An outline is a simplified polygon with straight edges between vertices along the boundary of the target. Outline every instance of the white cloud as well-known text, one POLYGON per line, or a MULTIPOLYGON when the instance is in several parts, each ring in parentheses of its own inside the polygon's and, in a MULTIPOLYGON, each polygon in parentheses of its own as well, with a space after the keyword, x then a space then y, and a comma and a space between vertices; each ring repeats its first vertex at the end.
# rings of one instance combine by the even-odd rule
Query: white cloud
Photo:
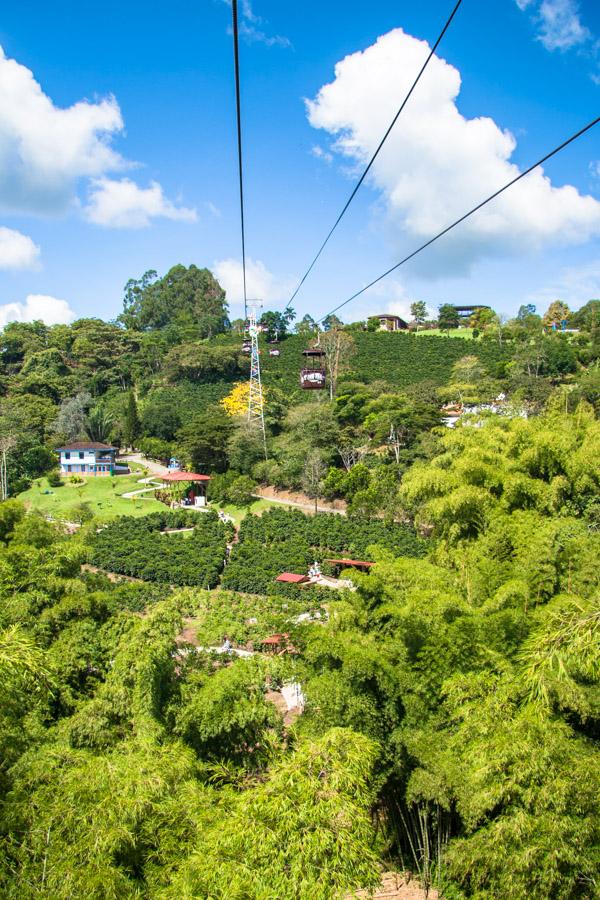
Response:
MULTIPOLYGON (((411 293, 404 283, 398 279, 391 277, 373 286, 363 297, 363 301, 348 307, 347 320, 363 320, 377 313, 386 313, 396 315, 408 321, 412 319, 412 315, 410 311, 411 304, 420 298, 411 293)), ((428 303, 427 308, 429 317, 434 318, 438 311, 428 303)), ((339 315, 344 316, 343 311, 339 315)))
POLYGON ((539 39, 547 49, 563 51, 586 43, 592 36, 588 28, 583 25, 579 17, 578 4, 572 0, 544 0, 539 9, 539 24, 540 30, 539 39))
POLYGON ((148 226, 154 218, 165 218, 176 221, 191 222, 197 221, 197 213, 195 209, 176 206, 165 197, 161 186, 153 180, 148 188, 141 188, 134 182, 127 178, 116 180, 101 177, 91 183, 88 201, 83 213, 90 222, 107 227, 120 228, 143 228, 148 226))
MULTIPOLYGON (((254 13, 250 0, 242 0, 240 5, 241 9, 241 15, 238 28, 240 37, 248 44, 261 43, 268 47, 277 46, 284 48, 289 48, 292 46, 291 42, 287 37, 278 34, 272 35, 267 33, 262 26, 268 23, 261 17, 254 13)), ((231 0, 224 0, 227 6, 231 7, 231 0)), ((231 27, 229 27, 227 32, 231 33, 231 27)))
POLYGON ((592 33, 581 21, 578 3, 574 0, 519 0, 515 1, 522 11, 534 8, 533 20, 538 30, 537 38, 550 51, 556 50, 563 51, 584 45, 592 39, 592 33))
POLYGON ((596 160, 589 163, 589 171, 593 178, 600 178, 600 160, 596 160))
MULTIPOLYGON (((247 295, 248 299, 258 299, 266 303, 286 302, 295 285, 294 279, 281 279, 274 275, 265 265, 262 261, 246 258, 246 269, 247 295)), ((236 304, 243 301, 243 276, 241 260, 232 258, 215 261, 213 268, 214 273, 217 279, 226 292, 228 302, 236 304)))
MULTIPOLYGON (((399 255, 438 232, 520 172, 511 159, 517 139, 488 117, 466 119, 455 104, 462 84, 459 71, 436 55, 371 170, 371 184, 381 192, 387 213, 386 228, 399 255)), ((419 259, 421 272, 432 274, 465 272, 479 258, 543 247, 553 242, 580 243, 600 232, 600 202, 569 185, 555 187, 540 168, 447 236, 419 259)), ((364 51, 349 55, 335 66, 335 81, 322 87, 314 100, 306 103, 310 123, 336 137, 332 150, 362 166, 368 161, 428 52, 429 46, 405 33, 401 28, 385 34, 364 51)))
POLYGON ((539 310, 544 311, 549 304, 556 299, 560 299, 565 302, 573 309, 577 309, 591 299, 600 299, 600 262, 592 262, 582 266, 562 268, 543 288, 529 294, 523 299, 523 303, 534 303, 539 310))
POLYGON ((216 218, 222 218, 222 213, 220 208, 210 201, 205 201, 205 205, 209 212, 216 218))
POLYGON ((110 204, 119 205, 116 195, 120 191, 121 207, 125 207, 125 193, 129 192, 131 211, 122 209, 114 215, 116 227, 138 227, 156 216, 195 222, 195 211, 178 208, 163 196, 162 188, 154 181, 148 189, 137 188, 128 178, 111 183, 106 174, 131 168, 134 164, 124 159, 110 144, 124 130, 124 124, 120 108, 113 95, 94 102, 81 100, 66 108, 60 108, 46 95, 30 70, 16 61, 8 58, 0 46, 0 212, 46 215, 57 215, 79 207, 77 192, 82 180, 92 180, 92 208, 87 210, 89 219, 108 225, 110 204))
POLYGON ((26 269, 35 267, 40 254, 40 249, 31 238, 15 230, 0 226, 0 269, 26 269))
POLYGON ((31 294, 26 297, 25 302, 16 302, 0 305, 0 329, 12 321, 27 322, 32 322, 36 320, 43 320, 47 325, 58 324, 67 324, 75 319, 75 313, 70 307, 67 301, 46 295, 31 294))
POLYGON ((58 108, 44 92, 30 70, 14 60, 8 59, 0 46, 0 210, 12 212, 55 213, 64 211, 73 203, 75 186, 79 178, 99 175, 105 171, 122 168, 126 162, 109 145, 111 137, 124 129, 120 108, 113 96, 94 103, 82 100, 67 108, 58 108))
POLYGON ((319 145, 314 145, 311 149, 311 155, 316 158, 324 161, 329 164, 333 162, 333 155, 329 152, 325 150, 319 145))

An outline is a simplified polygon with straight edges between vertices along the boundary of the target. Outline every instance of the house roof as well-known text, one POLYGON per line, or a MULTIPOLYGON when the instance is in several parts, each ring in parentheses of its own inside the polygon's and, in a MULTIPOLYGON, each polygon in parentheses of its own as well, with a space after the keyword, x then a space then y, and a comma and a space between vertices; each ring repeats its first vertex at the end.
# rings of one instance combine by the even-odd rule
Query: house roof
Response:
POLYGON ((259 642, 263 645, 278 645, 289 638, 289 634, 286 633, 282 634, 277 633, 265 638, 259 642))
POLYGON ((386 320, 392 320, 402 322, 406 322, 403 318, 397 315, 388 313, 384 313, 380 314, 377 314, 368 318, 374 318, 386 320))
POLYGON ((56 449, 60 451, 64 450, 68 451, 73 450, 77 451, 82 450, 90 450, 94 449, 103 450, 116 450, 117 448, 101 442, 74 442, 72 443, 64 445, 56 449))
POLYGON ((328 559, 325 561, 333 564, 350 566, 370 568, 375 564, 370 561, 362 561, 345 558, 339 558, 337 559, 328 559))
POLYGON ((308 581, 308 577, 305 575, 296 574, 294 573, 285 572, 277 576, 275 580, 278 582, 289 583, 295 583, 299 584, 308 581))
POLYGON ((206 482, 210 480, 210 476, 201 474, 178 471, 166 473, 160 476, 161 480, 167 482, 206 482))

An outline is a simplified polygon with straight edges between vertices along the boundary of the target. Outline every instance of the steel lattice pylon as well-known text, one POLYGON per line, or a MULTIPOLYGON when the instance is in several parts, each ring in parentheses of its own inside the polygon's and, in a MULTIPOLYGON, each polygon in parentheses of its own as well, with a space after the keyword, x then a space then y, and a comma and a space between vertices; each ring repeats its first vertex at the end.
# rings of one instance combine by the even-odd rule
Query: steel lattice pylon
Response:
POLYGON ((267 457, 266 435, 264 417, 264 406, 260 368, 260 355, 258 343, 257 311, 260 307, 259 304, 251 304, 248 309, 248 333, 251 344, 251 363, 249 387, 248 414, 248 421, 257 423, 261 429, 266 460, 267 457))

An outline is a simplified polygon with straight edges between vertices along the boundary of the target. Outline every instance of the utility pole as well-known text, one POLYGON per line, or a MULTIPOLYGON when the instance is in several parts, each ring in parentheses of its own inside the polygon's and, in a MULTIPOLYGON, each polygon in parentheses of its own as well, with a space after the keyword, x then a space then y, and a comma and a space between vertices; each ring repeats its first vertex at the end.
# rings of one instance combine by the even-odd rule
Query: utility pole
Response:
POLYGON ((251 342, 251 364, 249 388, 248 415, 248 422, 255 423, 260 427, 262 434, 265 458, 267 460, 267 449, 264 416, 264 407, 260 368, 260 357, 258 343, 257 311, 261 308, 261 304, 257 302, 249 303, 247 324, 249 338, 251 342))

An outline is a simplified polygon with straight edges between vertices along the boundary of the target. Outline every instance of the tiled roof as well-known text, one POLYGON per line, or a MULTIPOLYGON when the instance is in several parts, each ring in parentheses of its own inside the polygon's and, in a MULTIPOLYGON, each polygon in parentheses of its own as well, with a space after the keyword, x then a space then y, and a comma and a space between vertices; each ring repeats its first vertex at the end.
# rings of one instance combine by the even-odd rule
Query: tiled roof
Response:
POLYGON ((202 474, 193 473, 178 471, 170 472, 163 475, 159 476, 162 481, 171 482, 204 482, 210 480, 210 476, 202 474))
POLYGON ((107 444, 99 442, 72 442, 74 443, 67 444, 57 448, 60 451, 64 450, 69 451, 91 450, 95 449, 102 450, 116 450, 116 448, 107 444))
POLYGON ((293 573, 284 572, 278 576, 275 580, 278 582, 289 583, 302 583, 308 580, 307 576, 293 573))

